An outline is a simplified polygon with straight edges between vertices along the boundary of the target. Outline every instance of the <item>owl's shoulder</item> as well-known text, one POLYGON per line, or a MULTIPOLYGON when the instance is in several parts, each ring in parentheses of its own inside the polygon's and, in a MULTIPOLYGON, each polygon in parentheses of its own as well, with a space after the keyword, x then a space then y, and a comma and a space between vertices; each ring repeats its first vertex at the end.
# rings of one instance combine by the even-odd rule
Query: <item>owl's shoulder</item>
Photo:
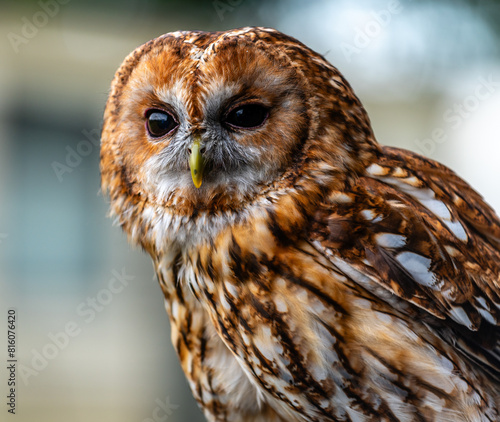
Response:
POLYGON ((500 347, 500 222, 494 212, 470 186, 445 166, 407 151, 393 148, 384 148, 383 153, 352 186, 348 192, 332 192, 316 213, 310 237, 331 260, 338 261, 356 281, 397 308, 404 309, 411 303, 422 317, 439 330, 450 330, 448 336, 461 338, 457 346, 474 359, 483 361, 490 372, 498 377, 500 369, 500 361, 497 354, 500 347))

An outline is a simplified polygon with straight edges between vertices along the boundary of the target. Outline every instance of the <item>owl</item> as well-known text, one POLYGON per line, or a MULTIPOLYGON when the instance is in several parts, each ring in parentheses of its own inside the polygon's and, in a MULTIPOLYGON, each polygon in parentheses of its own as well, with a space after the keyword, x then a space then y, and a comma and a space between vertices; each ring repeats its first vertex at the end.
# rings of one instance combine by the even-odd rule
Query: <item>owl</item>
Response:
POLYGON ((378 145, 363 106, 339 71, 321 56, 293 38, 272 29, 250 27, 222 32, 185 31, 165 34, 139 47, 127 57, 115 75, 104 115, 101 150, 102 191, 109 195, 111 211, 132 242, 151 254, 170 318, 172 340, 193 394, 209 421, 276 421, 289 422, 322 421, 443 421, 479 422, 500 420, 500 220, 477 192, 445 166, 411 152, 378 145))

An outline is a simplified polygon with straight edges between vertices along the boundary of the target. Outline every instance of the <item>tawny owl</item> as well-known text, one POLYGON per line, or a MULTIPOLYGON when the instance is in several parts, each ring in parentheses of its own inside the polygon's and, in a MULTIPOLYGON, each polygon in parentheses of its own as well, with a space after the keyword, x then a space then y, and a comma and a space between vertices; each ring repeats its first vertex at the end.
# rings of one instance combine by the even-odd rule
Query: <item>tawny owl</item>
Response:
POLYGON ((105 111, 101 155, 102 187, 109 194, 113 213, 133 243, 141 245, 152 256, 172 324, 172 340, 196 400, 209 421, 500 421, 500 221, 494 212, 470 186, 445 166, 402 149, 382 147, 376 142, 366 112, 341 73, 325 59, 296 40, 273 29, 245 28, 224 32, 173 32, 148 42, 129 55, 116 74, 105 111))

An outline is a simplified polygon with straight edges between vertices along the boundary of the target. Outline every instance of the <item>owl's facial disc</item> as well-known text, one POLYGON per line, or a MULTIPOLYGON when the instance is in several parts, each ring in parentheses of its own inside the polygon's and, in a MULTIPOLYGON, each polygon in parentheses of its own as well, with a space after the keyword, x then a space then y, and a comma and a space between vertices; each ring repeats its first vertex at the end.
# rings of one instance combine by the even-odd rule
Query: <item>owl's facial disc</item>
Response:
POLYGON ((127 170, 127 181, 141 196, 159 205, 186 204, 198 210, 219 210, 227 206, 234 210, 236 205, 250 202, 261 192, 280 179, 298 158, 301 147, 309 132, 308 86, 294 67, 288 66, 286 60, 276 59, 261 48, 255 49, 252 43, 238 42, 219 43, 216 50, 205 46, 198 47, 171 39, 163 48, 143 57, 131 73, 121 99, 117 125, 122 134, 119 140, 121 161, 127 170))

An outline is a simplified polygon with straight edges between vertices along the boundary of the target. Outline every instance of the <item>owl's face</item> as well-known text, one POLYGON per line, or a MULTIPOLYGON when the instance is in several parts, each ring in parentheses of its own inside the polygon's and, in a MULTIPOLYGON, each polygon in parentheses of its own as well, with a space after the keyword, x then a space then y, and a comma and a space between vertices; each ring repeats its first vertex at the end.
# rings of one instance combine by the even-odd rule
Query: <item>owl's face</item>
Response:
POLYGON ((142 194, 166 203, 177 197, 190 198, 200 210, 223 197, 229 199, 250 197, 277 178, 292 164, 294 157, 308 133, 307 86, 285 59, 272 58, 263 51, 247 42, 231 38, 219 43, 216 49, 207 49, 203 46, 173 38, 160 49, 147 53, 132 71, 122 93, 116 128, 121 135, 120 148, 124 167, 128 169, 127 176, 142 194))
MULTIPOLYGON (((271 29, 261 28, 245 28, 234 31, 210 33, 197 31, 166 34, 143 45, 129 55, 116 73, 105 113, 102 137, 101 164, 103 189, 109 192, 114 212, 123 218, 149 217, 144 212, 146 203, 159 217, 167 211, 172 215, 194 218, 201 214, 233 213, 255 202, 256 198, 275 198, 288 189, 299 189, 302 193, 322 190, 320 185, 343 184, 348 176, 363 168, 366 161, 377 147, 364 109, 340 73, 319 55, 292 38, 271 29)), ((148 230, 142 222, 139 230, 148 230)))

